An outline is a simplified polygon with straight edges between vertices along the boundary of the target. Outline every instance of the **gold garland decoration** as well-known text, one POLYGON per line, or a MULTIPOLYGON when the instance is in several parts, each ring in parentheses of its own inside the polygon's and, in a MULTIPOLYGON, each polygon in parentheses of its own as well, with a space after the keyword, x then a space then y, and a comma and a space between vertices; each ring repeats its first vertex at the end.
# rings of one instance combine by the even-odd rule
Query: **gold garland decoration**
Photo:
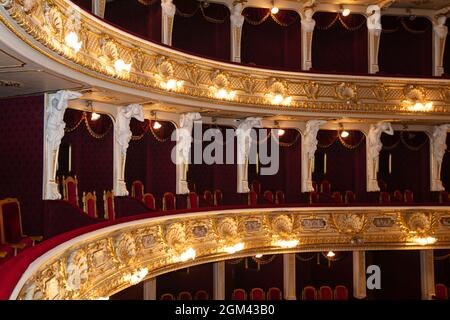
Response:
POLYGON ((299 18, 298 14, 295 19, 289 23, 284 23, 279 20, 276 16, 277 15, 272 14, 270 10, 268 10, 267 14, 260 20, 258 21, 252 20, 246 16, 244 16, 245 21, 250 24, 254 26, 256 26, 260 25, 266 21, 270 16, 274 22, 279 25, 283 27, 288 27, 296 23, 299 18))
POLYGON ((403 144, 405 145, 405 147, 411 151, 418 151, 424 146, 425 146, 428 141, 428 136, 424 143, 416 147, 409 145, 404 138, 404 131, 401 131, 400 135, 400 139, 403 144))
POLYGON ((138 0, 138 2, 144 5, 151 5, 155 4, 158 0, 138 0))
POLYGON ((390 151, 394 149, 400 144, 401 140, 400 139, 391 146, 384 146, 383 144, 383 150, 390 151))
POLYGON ((314 253, 310 256, 312 257, 307 258, 303 258, 299 255, 301 254, 296 253, 295 255, 296 259, 302 262, 306 262, 311 261, 313 260, 316 254, 317 253, 314 253))
MULTIPOLYGON (((407 25, 405 21, 405 17, 402 17, 400 20, 400 25, 408 32, 414 34, 424 34, 427 30, 429 28, 425 28, 424 30, 415 30, 411 28, 407 25)), ((398 27, 391 29, 382 29, 382 33, 386 33, 389 34, 394 33, 400 30, 400 29, 399 25, 398 27)))
POLYGON ((315 27, 319 30, 320 30, 324 31, 329 29, 337 22, 339 18, 339 14, 336 14, 335 18, 331 21, 331 23, 326 26, 319 26, 316 22, 316 26, 315 27))
POLYGON ((67 133, 73 132, 74 131, 80 126, 84 119, 86 115, 86 114, 84 111, 80 119, 75 125, 73 128, 69 128, 65 127, 64 131, 67 133))
POLYGON ((250 24, 254 26, 256 26, 260 25, 266 21, 271 15, 271 13, 269 9, 267 13, 261 20, 258 21, 252 20, 246 16, 244 16, 245 21, 250 24))
POLYGON ((439 256, 435 256, 434 259, 436 261, 441 261, 449 259, 450 261, 450 254, 446 254, 448 255, 439 256))
POLYGON ((199 3, 196 9, 191 13, 185 13, 176 8, 176 13, 180 16, 184 18, 191 18, 198 12, 199 8, 205 20, 211 23, 220 24, 221 24, 225 23, 226 19, 227 18, 222 19, 218 19, 212 18, 206 15, 204 11, 204 9, 201 3, 199 3))
POLYGON ((259 265, 266 265, 272 262, 273 262, 273 261, 276 257, 276 255, 272 255, 272 256, 267 259, 268 260, 263 259, 263 257, 260 258, 252 257, 252 260, 259 265))
POLYGON ((350 149, 355 149, 359 147, 365 139, 365 135, 363 133, 362 137, 358 143, 354 145, 351 145, 345 142, 346 141, 342 138, 340 133, 338 133, 338 138, 341 143, 345 148, 350 149))
POLYGON ((108 129, 102 134, 98 134, 94 132, 90 126, 85 112, 84 113, 84 119, 85 125, 88 131, 91 136, 97 139, 103 139, 110 131, 112 127, 112 122, 110 125, 108 129))
POLYGON ((237 259, 231 260, 227 260, 226 263, 231 265, 235 265, 240 264, 243 260, 245 258, 239 258, 237 259))
POLYGON ((360 29, 366 24, 366 20, 364 20, 358 25, 354 27, 350 27, 345 21, 340 13, 337 13, 336 16, 328 25, 324 26, 320 26, 316 24, 316 28, 323 31, 330 29, 332 27, 339 21, 344 28, 349 31, 356 31, 360 29))

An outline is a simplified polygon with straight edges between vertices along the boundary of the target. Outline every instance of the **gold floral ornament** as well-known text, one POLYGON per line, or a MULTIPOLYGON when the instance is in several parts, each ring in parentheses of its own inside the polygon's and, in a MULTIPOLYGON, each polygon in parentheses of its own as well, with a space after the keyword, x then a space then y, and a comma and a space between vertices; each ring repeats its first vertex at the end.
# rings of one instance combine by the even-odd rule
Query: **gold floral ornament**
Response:
POLYGON ((303 84, 303 88, 306 94, 307 98, 315 100, 317 99, 319 91, 319 84, 313 81, 308 81, 307 83, 303 84))
POLYGON ((165 235, 165 241, 168 247, 169 247, 169 251, 173 254, 172 258, 172 262, 185 262, 189 260, 194 260, 196 257, 196 250, 188 245, 185 227, 182 223, 173 223, 166 228, 165 235))
POLYGON ((44 6, 44 23, 43 28, 47 33, 50 37, 51 41, 53 41, 53 45, 56 47, 60 47, 62 41, 63 29, 63 23, 62 19, 61 14, 56 6, 50 5, 46 2, 44 6))
POLYGON ((113 76, 123 76, 129 73, 131 69, 131 63, 126 64, 124 60, 120 58, 119 53, 118 47, 114 40, 107 38, 102 38, 100 42, 101 54, 99 58, 102 64, 105 71, 109 74, 113 76))
POLYGON ((177 80, 174 76, 175 71, 173 63, 165 57, 159 56, 156 60, 156 64, 157 72, 155 75, 155 77, 158 81, 160 87, 168 91, 178 91, 184 86, 184 81, 180 80, 177 80))
POLYGON ((346 214, 331 214, 332 220, 332 225, 336 228, 339 233, 350 235, 357 235, 363 233, 368 224, 368 221, 365 214, 346 213, 346 214))
POLYGON ((72 8, 68 11, 68 17, 66 21, 65 32, 65 38, 64 36, 65 43, 69 50, 64 53, 70 55, 72 49, 75 54, 81 49, 83 42, 79 40, 79 36, 81 28, 81 19, 79 13, 72 8))
POLYGON ((275 105, 281 105, 288 106, 290 105, 292 101, 292 97, 288 96, 287 89, 287 85, 285 81, 283 81, 273 78, 271 78, 271 79, 267 81, 266 86, 267 87, 269 92, 266 94, 266 98, 267 98, 269 103, 275 105))
POLYGON ((126 233, 122 233, 114 238, 113 244, 115 255, 118 261, 123 265, 128 265, 133 261, 137 254, 136 244, 134 238, 130 234, 126 233))
POLYGON ((230 88, 230 84, 228 78, 226 74, 219 70, 215 70, 211 75, 211 80, 212 84, 209 88, 212 96, 218 99, 223 100, 233 100, 236 94, 236 91, 234 91, 230 88))
POLYGON ((71 253, 67 261, 66 268, 66 285, 68 291, 72 291, 76 295, 78 294, 84 284, 87 283, 89 275, 88 270, 89 269, 85 250, 80 249, 71 253))
POLYGON ((335 88, 336 95, 338 99, 343 100, 348 103, 356 103, 358 99, 357 96, 357 88, 355 84, 342 82, 344 83, 342 83, 338 84, 335 88))
POLYGON ((436 242, 437 238, 434 237, 435 229, 438 223, 438 220, 434 213, 414 212, 408 212, 404 213, 398 213, 398 221, 401 226, 402 230, 406 233, 406 240, 412 242, 422 245, 432 244, 436 242))
POLYGON ((241 81, 242 88, 243 88, 246 94, 253 95, 255 92, 256 88, 256 84, 254 79, 250 76, 245 76, 240 79, 241 81))
POLYGON ((433 102, 426 102, 426 92, 425 88, 411 84, 406 86, 403 91, 405 98, 402 102, 404 109, 408 111, 416 112, 433 111, 433 102))
POLYGON ((216 232, 219 238, 219 243, 224 246, 220 249, 224 252, 231 254, 233 254, 244 249, 245 249, 245 242, 240 241, 238 229, 238 225, 235 219, 231 218, 225 218, 218 221, 216 225, 216 232))
POLYGON ((300 241, 293 236, 293 222, 291 218, 287 215, 279 215, 270 219, 270 223, 272 234, 272 245, 277 246, 283 248, 292 248, 298 246, 299 242, 300 241))

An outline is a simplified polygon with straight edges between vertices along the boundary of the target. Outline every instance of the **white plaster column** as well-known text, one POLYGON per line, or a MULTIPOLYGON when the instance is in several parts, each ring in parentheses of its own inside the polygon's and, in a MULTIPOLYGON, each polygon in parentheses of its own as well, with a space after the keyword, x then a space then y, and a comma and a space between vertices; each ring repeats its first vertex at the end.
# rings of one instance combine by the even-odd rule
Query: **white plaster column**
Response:
POLYGON ((174 16, 176 12, 176 7, 173 3, 172 0, 162 0, 161 2, 162 14, 162 26, 161 30, 162 32, 161 37, 162 43, 168 45, 172 45, 172 34, 173 28, 174 16))
POLYGON ((363 299, 367 297, 366 288, 366 268, 365 255, 365 251, 353 251, 353 294, 356 299, 363 299))
POLYGON ((107 0, 93 0, 92 3, 92 12, 96 15, 102 18, 104 18, 105 13, 106 1, 107 0))
POLYGON ((157 300, 156 282, 156 278, 152 278, 143 282, 143 300, 157 300))
POLYGON ((242 3, 238 3, 233 6, 232 11, 230 16, 231 38, 231 61, 236 62, 241 62, 241 44, 242 28, 244 21, 244 17, 241 12, 242 12, 242 3))
POLYGON ((379 50, 379 46, 382 28, 381 21, 380 7, 377 5, 371 5, 367 7, 366 13, 368 14, 367 20, 368 38, 368 63, 369 61, 368 72, 373 75, 379 71, 378 58, 379 50))
POLYGON ((301 154, 302 152, 301 163, 301 192, 310 192, 314 191, 312 180, 312 174, 314 170, 315 152, 317 149, 317 134, 321 125, 327 122, 323 120, 311 120, 306 123, 306 128, 303 135, 301 143, 302 143, 301 154))
POLYGON ((447 131, 450 130, 450 124, 446 124, 442 125, 433 127, 433 132, 430 141, 430 191, 443 191, 444 189, 441 179, 441 175, 442 163, 447 147, 446 141, 447 137, 447 131))
POLYGON ((421 290, 422 300, 431 300, 433 295, 435 295, 435 290, 434 267, 434 257, 433 250, 420 250, 420 262, 421 284, 421 290))
POLYGON ((379 123, 371 125, 367 136, 366 151, 366 160, 367 192, 373 192, 380 191, 378 183, 377 174, 379 170, 379 154, 382 148, 381 136, 383 132, 390 135, 394 135, 394 131, 391 124, 387 122, 379 122, 379 123))
POLYGON ((312 17, 314 13, 313 6, 305 6, 308 4, 305 4, 303 15, 301 15, 301 57, 302 63, 301 68, 305 71, 312 69, 312 46, 313 34, 316 22, 312 17))
POLYGON ((221 262, 217 262, 213 263, 213 300, 225 300, 225 262, 223 261, 219 261, 221 262))
POLYGON ((237 193, 246 193, 250 192, 248 181, 248 167, 250 156, 250 151, 252 140, 251 134, 252 128, 262 128, 261 118, 249 117, 239 123, 238 127, 236 131, 237 139, 237 193))
POLYGON ((283 296, 285 300, 296 300, 296 262, 295 253, 291 254, 283 254, 283 296))
POLYGON ((444 72, 443 62, 444 56, 445 45, 447 37, 448 32, 448 28, 445 24, 446 20, 446 16, 442 15, 437 18, 437 19, 433 24, 433 76, 441 76, 444 72))
POLYGON ((144 121, 144 113, 141 105, 137 104, 132 104, 128 106, 120 108, 117 113, 115 121, 114 136, 114 171, 113 175, 114 183, 114 196, 127 196, 129 193, 126 187, 125 178, 125 168, 127 151, 132 135, 130 124, 131 118, 134 118, 142 122, 144 121))
POLYGON ((58 185, 55 180, 56 178, 56 170, 60 144, 64 134, 64 130, 66 125, 64 121, 64 114, 68 106, 68 101, 79 98, 83 95, 78 92, 62 90, 52 94, 46 94, 45 101, 44 131, 43 176, 43 200, 53 200, 62 199, 58 189, 58 185))
POLYGON ((198 113, 188 113, 180 115, 180 125, 176 132, 176 154, 175 158, 176 164, 176 194, 188 194, 189 192, 188 184, 187 179, 187 173, 189 166, 190 160, 190 156, 191 144, 193 140, 192 135, 194 121, 197 121, 201 119, 201 115, 198 113))

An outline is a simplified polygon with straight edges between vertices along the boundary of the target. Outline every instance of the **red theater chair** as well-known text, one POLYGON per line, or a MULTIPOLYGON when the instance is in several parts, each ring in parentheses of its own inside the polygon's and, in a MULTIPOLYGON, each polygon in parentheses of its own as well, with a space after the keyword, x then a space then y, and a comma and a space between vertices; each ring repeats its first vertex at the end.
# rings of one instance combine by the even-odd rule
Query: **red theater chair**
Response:
POLYGON ((223 200, 223 195, 221 190, 220 189, 216 189, 214 192, 214 206, 222 206, 223 200))
POLYGON ((194 296, 194 300, 209 300, 209 294, 204 290, 197 290, 199 291, 195 292, 194 296))
POLYGON ((414 202, 414 198, 413 193, 411 190, 405 190, 404 193, 404 202, 407 203, 412 203, 414 202))
POLYGON ((331 194, 331 183, 329 181, 325 180, 321 182, 320 188, 320 192, 327 194, 331 194))
POLYGON ((318 301, 319 300, 333 300, 333 292, 331 288, 332 287, 326 286, 321 286, 319 289, 318 301))
POLYGON ((334 300, 348 300, 348 289, 343 285, 337 285, 334 290, 334 300))
POLYGON ((176 199, 173 193, 169 192, 165 192, 163 196, 163 211, 174 210, 176 209, 176 199))
POLYGON ((307 286, 303 288, 302 293, 302 300, 317 300, 317 292, 315 288, 311 286, 307 286))
POLYGON ((194 209, 199 208, 199 200, 198 196, 196 192, 189 192, 187 199, 187 207, 190 209, 194 209))
POLYGON ((319 193, 315 191, 313 191, 309 193, 309 198, 310 204, 315 204, 319 203, 319 193))
POLYGON ((160 300, 175 300, 175 298, 172 294, 168 293, 163 294, 160 298, 160 300))
POLYGON ((449 193, 446 191, 441 191, 439 195, 439 203, 449 203, 450 201, 449 193))
POLYGON ((76 175, 74 177, 70 177, 70 176, 63 179, 63 188, 64 200, 68 201, 69 202, 78 207, 79 207, 78 196, 78 181, 76 175))
POLYGON ((276 287, 271 287, 273 288, 269 288, 267 294, 267 300, 282 300, 282 293, 280 289, 276 287))
POLYGON ((251 186, 251 190, 256 192, 258 194, 256 195, 261 195, 262 191, 261 193, 261 183, 257 180, 253 180, 251 186))
POLYGON ((272 204, 274 203, 274 199, 272 191, 267 190, 267 191, 264 192, 263 198, 265 203, 272 204))
POLYGON ((257 199, 258 197, 256 192, 254 191, 250 191, 248 194, 248 205, 251 206, 256 206, 257 204, 257 199))
POLYGON ((82 200, 83 204, 83 210, 88 216, 93 218, 97 218, 97 200, 95 191, 93 192, 83 192, 82 200))
POLYGON ((345 192, 345 203, 348 204, 354 203, 356 201, 356 197, 354 192, 349 190, 345 192))
POLYGON ((178 299, 176 300, 192 300, 192 296, 190 292, 184 291, 183 291, 178 294, 178 299))
POLYGON ((445 285, 441 283, 437 283, 435 286, 435 296, 433 297, 434 299, 443 300, 448 300, 448 289, 445 285))
POLYGON ((382 204, 389 204, 391 203, 390 196, 388 192, 382 191, 381 193, 380 191, 379 199, 379 203, 382 204))
POLYGON ((10 258, 14 256, 14 250, 11 246, 7 245, 4 245, 0 244, 0 265, 4 262, 8 260, 10 258))
POLYGON ((104 191, 103 194, 104 214, 104 219, 109 220, 114 220, 115 218, 114 196, 114 195, 112 191, 104 191))
POLYGON ((397 190, 395 190, 393 194, 393 201, 396 203, 403 203, 404 201, 403 195, 401 191, 397 190))
POLYGON ((156 200, 153 194, 151 193, 145 193, 143 196, 143 201, 146 206, 150 209, 152 210, 156 210, 156 200))
POLYGON ((214 201, 213 196, 210 190, 205 190, 203 194, 203 199, 206 205, 206 206, 211 207, 214 205, 214 201))
POLYGON ((244 289, 235 289, 232 293, 232 300, 247 300, 247 294, 244 289))
POLYGON ((250 300, 266 300, 265 293, 263 289, 259 288, 253 288, 250 293, 250 300))
POLYGON ((41 236, 28 236, 23 234, 20 204, 16 198, 7 198, 0 201, 0 244, 8 245, 14 249, 14 256, 19 251, 34 245, 36 241, 40 241, 44 238, 41 236))
POLYGON ((131 193, 132 197, 140 201, 142 201, 144 193, 144 185, 142 181, 136 180, 132 182, 131 191, 131 193))
POLYGON ((343 201, 341 193, 336 191, 337 192, 333 192, 332 197, 333 201, 337 204, 339 204, 343 203, 343 201))
POLYGON ((285 202, 285 196, 283 191, 278 190, 277 192, 276 190, 275 199, 275 203, 278 204, 284 204, 285 202))

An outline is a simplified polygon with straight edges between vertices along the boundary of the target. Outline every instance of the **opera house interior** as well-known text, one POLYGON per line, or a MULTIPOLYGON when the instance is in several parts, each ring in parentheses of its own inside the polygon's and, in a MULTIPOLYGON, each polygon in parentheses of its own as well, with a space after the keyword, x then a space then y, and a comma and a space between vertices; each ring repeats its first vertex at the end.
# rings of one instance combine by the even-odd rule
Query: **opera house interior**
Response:
POLYGON ((448 300, 450 292, 450 41, 450 0, 7 0, 0 0, 0 300, 448 300))

